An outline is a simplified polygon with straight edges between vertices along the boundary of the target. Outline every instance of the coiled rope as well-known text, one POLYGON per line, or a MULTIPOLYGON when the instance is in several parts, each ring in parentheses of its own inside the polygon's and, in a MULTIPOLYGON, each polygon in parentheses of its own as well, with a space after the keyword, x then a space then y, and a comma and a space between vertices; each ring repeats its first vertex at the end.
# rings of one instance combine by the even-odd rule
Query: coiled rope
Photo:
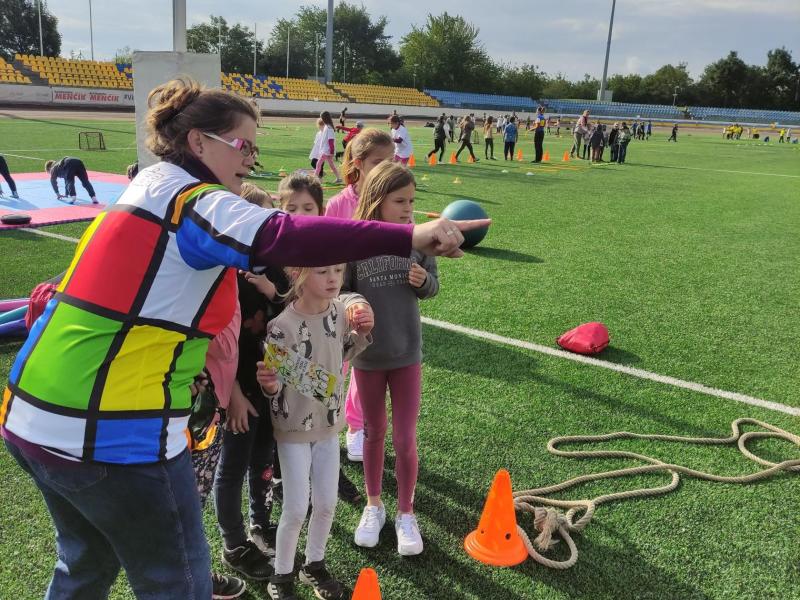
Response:
POLYGON ((548 441, 547 450, 553 455, 572 458, 614 458, 639 460, 650 464, 580 476, 554 485, 514 492, 514 504, 517 511, 533 514, 535 528, 539 533, 532 543, 526 532, 518 525, 518 531, 531 557, 542 565, 557 569, 568 569, 578 561, 578 551, 571 534, 582 531, 593 518, 596 508, 602 504, 625 499, 663 495, 676 489, 682 474, 699 479, 722 483, 745 484, 763 480, 788 472, 800 473, 800 459, 774 463, 757 456, 747 448, 747 442, 768 438, 784 440, 800 447, 800 436, 755 419, 741 418, 732 422, 732 434, 725 438, 687 437, 667 435, 618 432, 601 435, 559 436, 548 441), (681 465, 666 463, 652 457, 632 452, 616 450, 559 450, 560 445, 579 443, 598 443, 622 439, 630 439, 673 442, 704 445, 736 445, 743 456, 766 468, 745 476, 723 476, 695 470, 681 465), (671 473, 671 481, 665 485, 601 495, 592 499, 574 500, 559 500, 546 497, 584 483, 602 480, 658 472, 671 473), (554 539, 556 532, 570 549, 570 557, 562 561, 550 559, 540 553, 548 550, 559 541, 554 539), (757 426, 764 430, 742 432, 741 427, 746 424, 757 426), (557 509, 566 509, 565 513, 557 509))

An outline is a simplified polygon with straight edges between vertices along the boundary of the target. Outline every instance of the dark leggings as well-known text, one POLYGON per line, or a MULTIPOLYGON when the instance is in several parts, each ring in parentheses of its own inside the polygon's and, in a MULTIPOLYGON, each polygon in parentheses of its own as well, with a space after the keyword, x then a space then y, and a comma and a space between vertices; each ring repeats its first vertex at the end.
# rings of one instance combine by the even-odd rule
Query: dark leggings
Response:
POLYGON ((439 151, 439 161, 442 163, 445 150, 445 139, 437 140, 434 140, 435 148, 426 155, 429 157, 439 151))
POLYGON ((269 524, 272 506, 273 450, 274 443, 272 426, 266 399, 251 397, 249 399, 260 416, 248 416, 249 431, 237 434, 228 430, 224 430, 222 450, 214 484, 215 508, 220 530, 226 546, 231 549, 244 544, 247 538, 241 508, 242 485, 246 474, 248 479, 250 514, 250 523, 264 527, 269 524))
POLYGON ((464 149, 467 148, 472 158, 475 159, 475 157, 471 141, 468 139, 462 139, 461 144, 456 154, 456 159, 464 149))
POLYGON ((11 176, 7 163, 3 156, 0 156, 0 175, 5 179, 8 184, 11 191, 15 193, 18 190, 13 179, 11 176))
POLYGON ((493 138, 485 138, 485 156, 487 159, 490 158, 490 153, 493 159, 494 149, 493 138))
MULTIPOLYGON (((319 159, 315 158, 311 160, 311 166, 314 170, 316 167, 317 163, 319 159)), ((324 177, 324 165, 322 166, 320 170, 319 176, 320 178, 324 177)))
POLYGON ((515 142, 506 141, 504 145, 504 160, 514 160, 514 156, 515 142))
POLYGON ((75 185, 76 176, 92 199, 96 196, 95 191, 89 180, 87 172, 83 163, 79 161, 75 161, 69 165, 68 169, 64 177, 65 183, 65 195, 69 197, 74 197, 77 195, 75 185))

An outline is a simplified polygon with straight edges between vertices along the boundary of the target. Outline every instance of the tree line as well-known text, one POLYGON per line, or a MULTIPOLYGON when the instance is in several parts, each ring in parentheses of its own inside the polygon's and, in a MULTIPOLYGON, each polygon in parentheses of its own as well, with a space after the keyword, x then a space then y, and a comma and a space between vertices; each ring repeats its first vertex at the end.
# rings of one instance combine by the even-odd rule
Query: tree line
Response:
MULTIPOLYGON (((524 96, 535 98, 595 99, 601 82, 588 74, 574 81, 560 73, 548 74, 535 64, 514 65, 493 61, 479 39, 479 29, 457 14, 428 15, 423 25, 414 25, 394 49, 386 29, 388 22, 386 16, 372 17, 364 6, 339 2, 334 11, 333 80, 340 81, 524 96)), ((784 47, 768 51, 765 65, 749 65, 734 51, 707 66, 697 80, 691 77, 685 63, 664 65, 650 75, 612 75, 607 84, 617 102, 688 105, 800 110, 800 67, 784 47)), ((187 44, 190 51, 220 54, 224 72, 252 73, 254 64, 257 73, 283 77, 287 71, 287 47, 289 77, 324 77, 327 9, 303 5, 291 19, 280 19, 265 37, 257 39, 252 28, 240 23, 230 24, 222 17, 211 15, 208 21, 187 29, 187 44)), ((0 55, 10 61, 15 53, 39 54, 38 15, 33 0, 1 0, 0 5, 0 55)), ((42 9, 45 55, 58 56, 62 44, 57 20, 44 4, 42 9)), ((121 61, 130 55, 129 47, 117 52, 121 61)))

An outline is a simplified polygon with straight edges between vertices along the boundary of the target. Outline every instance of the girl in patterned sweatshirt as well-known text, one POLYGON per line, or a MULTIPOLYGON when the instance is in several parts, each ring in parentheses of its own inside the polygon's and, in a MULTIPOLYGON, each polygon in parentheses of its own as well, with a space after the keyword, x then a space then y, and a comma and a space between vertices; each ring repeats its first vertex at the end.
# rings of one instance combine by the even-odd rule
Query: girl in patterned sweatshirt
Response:
POLYGON ((265 348, 265 361, 257 363, 257 378, 268 401, 283 472, 283 509, 277 532, 275 563, 275 574, 268 585, 269 596, 274 600, 294 599, 294 560, 299 534, 307 514, 310 496, 312 507, 305 552, 306 562, 298 574, 301 582, 311 585, 318 597, 325 600, 344 598, 346 593, 343 587, 327 570, 324 559, 326 545, 335 512, 339 474, 339 449, 338 434, 344 427, 342 362, 355 356, 369 345, 374 319, 370 308, 358 294, 351 294, 339 297, 345 265, 290 270, 292 285, 289 298, 294 299, 279 316, 270 322, 265 348))

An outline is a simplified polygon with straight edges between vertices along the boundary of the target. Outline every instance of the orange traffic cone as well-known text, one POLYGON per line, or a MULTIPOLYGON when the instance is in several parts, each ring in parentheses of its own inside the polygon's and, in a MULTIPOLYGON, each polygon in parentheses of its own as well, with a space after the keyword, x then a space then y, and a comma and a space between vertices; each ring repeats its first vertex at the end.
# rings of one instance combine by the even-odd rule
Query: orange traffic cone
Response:
POLYGON ((465 537, 464 546, 468 554, 480 562, 495 566, 512 566, 522 563, 528 556, 528 552, 518 532, 512 493, 511 480, 507 470, 502 469, 497 472, 488 494, 478 528, 465 537))
POLYGON ((569 162, 570 160, 570 156, 568 151, 565 151, 563 156, 562 159, 563 162, 569 162))
POLYGON ((466 161, 469 163, 475 163, 475 161, 471 154, 466 161))
POLYGON ((452 152, 449 160, 449 164, 457 164, 456 153, 454 152, 452 152))
POLYGON ((414 154, 412 154, 409 159, 408 163, 407 164, 409 168, 412 168, 416 166, 416 162, 414 154))
POLYGON ((431 154, 428 160, 428 164, 431 166, 434 166, 438 164, 438 162, 437 158, 435 154, 431 154))
POLYGON ((523 160, 523 154, 521 149, 517 151, 516 161, 522 162, 523 160))
POLYGON ((356 583, 351 600, 382 600, 377 574, 372 568, 363 568, 356 583))
POLYGON ((543 156, 543 162, 549 162, 550 160, 550 155, 549 151, 545 150, 543 156))

